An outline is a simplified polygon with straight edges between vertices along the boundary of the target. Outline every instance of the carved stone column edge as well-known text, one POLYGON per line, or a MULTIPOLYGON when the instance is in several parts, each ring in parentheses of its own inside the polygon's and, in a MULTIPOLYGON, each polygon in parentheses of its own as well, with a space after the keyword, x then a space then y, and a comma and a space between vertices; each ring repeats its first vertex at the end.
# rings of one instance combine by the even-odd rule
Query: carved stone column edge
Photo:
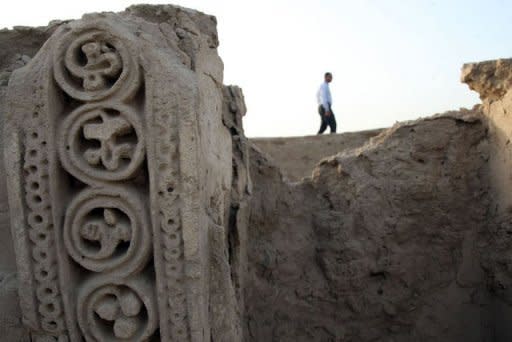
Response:
POLYGON ((190 341, 209 341, 208 321, 205 313, 208 309, 206 300, 207 294, 204 286, 206 266, 200 255, 206 244, 204 237, 207 229, 200 224, 201 209, 199 194, 200 188, 197 174, 198 162, 197 142, 199 138, 196 123, 198 96, 197 85, 193 73, 187 69, 178 61, 159 55, 158 51, 145 51, 142 63, 145 71, 146 107, 148 131, 157 132, 158 136, 148 136, 148 160, 150 173, 152 218, 155 229, 154 234, 155 265, 157 270, 158 292, 162 335, 169 334, 171 340, 190 341), (157 71, 151 61, 156 59, 163 63, 157 71))
POLYGON ((9 87, 5 129, 6 143, 4 150, 12 231, 15 247, 18 272, 18 287, 24 324, 29 328, 34 340, 54 340, 65 341, 75 335, 69 333, 64 311, 63 295, 58 268, 60 261, 56 249, 56 234, 50 199, 50 188, 49 175, 51 152, 49 148, 49 104, 52 100, 49 90, 52 86, 51 69, 46 67, 49 63, 50 47, 56 38, 51 38, 35 58, 43 63, 31 62, 24 68, 13 73, 9 87))

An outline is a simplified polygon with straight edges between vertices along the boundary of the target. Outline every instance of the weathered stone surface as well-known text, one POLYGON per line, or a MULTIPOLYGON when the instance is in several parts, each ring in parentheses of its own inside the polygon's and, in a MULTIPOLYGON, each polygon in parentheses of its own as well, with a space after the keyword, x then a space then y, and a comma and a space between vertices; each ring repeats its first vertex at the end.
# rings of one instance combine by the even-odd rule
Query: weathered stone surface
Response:
POLYGON ((242 163, 233 163, 232 128, 224 125, 223 118, 237 113, 223 114, 222 63, 216 52, 215 18, 196 12, 170 6, 135 6, 120 14, 90 14, 80 20, 60 24, 38 53, 25 67, 14 72, 9 83, 4 142, 13 238, 16 255, 23 320, 34 340, 148 340, 181 341, 240 340, 243 305, 239 286, 243 275, 238 269, 244 265, 245 240, 231 249, 231 241, 245 238, 243 216, 234 214, 235 224, 231 224, 231 207, 247 206, 243 196, 232 196, 233 172, 246 173, 236 178, 240 184, 248 181, 246 152, 242 163), (231 271, 230 251, 236 254, 237 271, 231 271))
MULTIPOLYGON (((14 248, 12 241, 9 218, 4 160, 0 157, 0 261, 0 277, 4 280, 0 281, 0 305, 1 309, 0 336, 7 341, 28 341, 29 337, 21 322, 21 314, 18 302, 18 297, 14 248)), ((3 124, 5 113, 5 99, 8 81, 10 76, 15 69, 22 67, 31 59, 54 31, 57 25, 55 23, 43 28, 31 28, 17 27, 12 30, 0 30, 0 147, 3 146, 4 135, 3 130, 3 124)))
MULTIPOLYGON (((55 30, 59 23, 53 23, 46 27, 35 28, 23 27, 17 27, 12 30, 0 30, 0 129, 3 133, 3 125, 5 109, 7 86, 9 78, 13 71, 26 65, 55 30)), ((4 160, 0 157, 0 195, 0 232, 0 240, 2 244, 0 250, 0 261, 1 259, 0 270, 3 272, 14 272, 16 268, 15 265, 14 253, 10 231, 7 200, 6 180, 4 170, 4 160)), ((4 135, 0 133, 0 146, 3 146, 4 135)))
POLYGON ((461 76, 461 81, 468 84, 471 90, 475 90, 479 93, 482 100, 487 100, 491 101, 501 99, 508 91, 512 85, 512 59, 501 59, 476 63, 468 63, 463 66, 461 76))

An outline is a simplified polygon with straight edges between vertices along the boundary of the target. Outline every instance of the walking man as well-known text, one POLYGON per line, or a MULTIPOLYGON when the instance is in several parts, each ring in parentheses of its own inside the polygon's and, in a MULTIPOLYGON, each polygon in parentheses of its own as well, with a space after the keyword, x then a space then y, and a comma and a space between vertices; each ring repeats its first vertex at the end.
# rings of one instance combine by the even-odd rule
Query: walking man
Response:
POLYGON ((330 128, 330 133, 336 133, 336 120, 334 114, 332 110, 332 100, 330 91, 329 84, 332 80, 332 73, 328 72, 324 74, 324 81, 321 85, 317 93, 318 109, 321 119, 321 125, 318 134, 322 134, 326 129, 328 125, 330 128))

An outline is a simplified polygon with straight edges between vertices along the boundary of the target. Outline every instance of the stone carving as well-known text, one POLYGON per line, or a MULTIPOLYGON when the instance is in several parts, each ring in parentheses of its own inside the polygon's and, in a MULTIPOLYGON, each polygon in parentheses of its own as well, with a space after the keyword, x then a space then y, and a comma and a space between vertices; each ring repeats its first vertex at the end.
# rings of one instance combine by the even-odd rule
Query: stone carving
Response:
POLYGON ((59 153, 64 166, 74 176, 92 181, 97 180, 121 180, 133 177, 140 167, 144 157, 144 139, 142 133, 142 126, 139 119, 132 109, 126 105, 109 103, 105 104, 101 103, 81 106, 67 117, 62 124, 59 131, 63 132, 59 144, 59 153))
POLYGON ((145 265, 150 251, 150 227, 147 217, 145 208, 141 200, 137 199, 137 192, 121 189, 89 189, 77 196, 67 209, 63 233, 64 242, 68 253, 77 263, 89 270, 97 272, 112 271, 129 274, 135 270, 139 270, 145 265))
POLYGON ((107 43, 96 38, 95 41, 85 43, 83 42, 75 42, 66 55, 66 66, 72 75, 81 79, 83 89, 88 92, 99 91, 107 89, 111 79, 116 82, 120 74, 122 62, 118 52, 114 47, 107 43), (85 54, 85 64, 80 64, 80 53, 85 54), (76 46, 80 46, 80 49, 76 46))
POLYGON ((34 341, 195 341, 226 340, 220 336, 241 336, 238 318, 235 335, 224 325, 239 309, 223 312, 223 304, 236 302, 234 289, 226 295, 217 289, 232 288, 227 250, 218 250, 216 264, 210 264, 210 228, 215 227, 221 240, 223 219, 227 217, 229 192, 232 174, 231 137, 222 122, 221 59, 206 64, 214 49, 208 36, 215 34, 211 17, 196 18, 191 13, 183 12, 177 16, 180 27, 201 20, 194 30, 199 36, 184 34, 198 47, 186 53, 196 53, 194 69, 182 63, 183 51, 166 39, 171 26, 155 31, 155 23, 143 21, 129 15, 106 14, 86 16, 82 20, 63 23, 26 67, 13 73, 9 88, 8 114, 6 121, 6 163, 9 168, 9 192, 15 238, 24 321, 34 341), (209 279, 220 279, 221 287, 210 286, 209 279), (209 325, 215 319, 223 323, 209 325), (213 131, 221 131, 219 139, 213 131))
POLYGON ((70 31, 63 37, 54 59, 55 79, 67 94, 86 103, 71 111, 63 120, 58 130, 63 133, 57 143, 60 160, 65 170, 82 182, 96 187, 87 187, 75 196, 67 208, 63 228, 63 239, 66 251, 76 263, 94 275, 80 288, 76 312, 82 337, 89 341, 112 341, 121 340, 142 341, 151 338, 159 324, 154 301, 149 299, 155 291, 153 282, 149 279, 149 285, 142 288, 136 286, 142 271, 147 267, 151 249, 151 228, 144 203, 145 190, 128 184, 118 185, 110 182, 132 179, 141 168, 145 155, 144 135, 140 117, 145 114, 138 112, 136 103, 125 104, 116 99, 130 100, 140 83, 129 84, 129 77, 139 79, 137 64, 129 53, 123 40, 109 30, 95 29, 89 30, 87 26, 70 31), (123 280, 125 276, 134 276, 134 283, 130 284, 123 280), (101 98, 103 102, 90 102, 101 98))
POLYGON ((87 284, 78 299, 78 312, 79 324, 87 341, 144 341, 153 336, 158 324, 156 305, 152 289, 147 287, 147 283, 139 281, 133 281, 125 283, 118 283, 114 280, 108 279, 101 282, 87 284))
POLYGON ((63 305, 57 270, 57 261, 58 257, 55 248, 55 229, 49 197, 49 167, 46 131, 38 129, 48 123, 40 114, 38 106, 32 113, 33 126, 27 127, 23 133, 25 137, 26 146, 24 155, 23 174, 25 178, 24 187, 25 192, 24 201, 27 209, 26 220, 29 240, 27 248, 31 253, 30 257, 34 261, 32 269, 36 301, 35 313, 39 316, 39 322, 32 322, 39 325, 41 330, 54 335, 61 335, 66 329, 66 324, 64 318, 63 305))
MULTIPOLYGON (((136 54, 127 48, 129 44, 106 21, 99 21, 94 24, 75 23, 64 26, 56 33, 57 48, 52 60, 46 62, 44 53, 40 63, 52 62, 56 84, 70 97, 84 102, 67 101, 46 77, 33 73, 34 83, 42 83, 34 100, 34 110, 29 125, 22 124, 24 131, 20 142, 24 145, 24 174, 22 178, 26 195, 28 234, 32 245, 19 247, 29 251, 34 261, 33 270, 35 286, 28 285, 35 293, 37 308, 24 307, 24 312, 32 316, 33 339, 42 340, 57 338, 61 340, 113 341, 118 340, 142 341, 154 337, 159 322, 154 300, 155 288, 151 259, 152 245, 152 229, 148 214, 147 199, 148 189, 131 179, 142 173, 138 181, 148 185, 148 180, 144 178, 145 143, 143 121, 144 113, 134 97, 141 84, 136 54), (53 131, 61 132, 56 139, 46 139, 53 131), (67 198, 52 196, 52 192, 64 192, 67 198), (72 274, 81 274, 85 282, 80 281, 72 274), (63 286, 70 295, 64 295, 63 286), (65 215, 63 221, 57 213, 65 215), (78 181, 81 186, 71 186, 78 181), (60 164, 64 169, 56 168, 60 164), (78 298, 71 293, 78 293, 78 298)), ((27 284, 32 282, 31 276, 27 274, 27 284)))
POLYGON ((177 188, 178 183, 179 166, 176 162, 178 152, 177 143, 179 139, 177 128, 177 118, 164 112, 155 112, 155 121, 158 125, 160 135, 162 139, 155 140, 155 146, 157 153, 157 169, 154 173, 157 198, 156 204, 158 211, 156 218, 158 225, 155 235, 157 243, 155 247, 161 255, 161 266, 162 272, 159 290, 162 294, 160 307, 162 312, 162 319, 167 321, 162 328, 164 331, 169 330, 168 334, 178 341, 185 341, 190 339, 189 331, 186 320, 187 304, 186 291, 182 281, 185 271, 184 266, 183 235, 180 209, 178 205, 180 189, 177 188))
POLYGON ((55 78, 59 85, 67 94, 76 99, 87 101, 100 100, 117 93, 124 97, 130 97, 140 84, 139 67, 134 54, 130 51, 117 32, 106 24, 100 23, 95 25, 85 25, 69 32, 62 38, 54 56, 54 72, 55 78))

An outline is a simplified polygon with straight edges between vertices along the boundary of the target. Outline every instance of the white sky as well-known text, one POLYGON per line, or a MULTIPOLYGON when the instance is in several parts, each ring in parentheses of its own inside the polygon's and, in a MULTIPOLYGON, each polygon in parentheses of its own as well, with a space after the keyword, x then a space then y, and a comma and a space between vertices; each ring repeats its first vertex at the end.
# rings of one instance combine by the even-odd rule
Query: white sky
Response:
MULTIPOLYGON (((479 1, 473 0, 418 1, 380 0, 320 0, 316 1, 286 0, 261 0, 257 1, 237 0, 173 0, 174 4, 197 9, 217 17, 220 42, 219 52, 225 64, 225 84, 236 84, 243 88, 249 110, 244 122, 247 136, 288 136, 313 134, 318 130, 319 122, 315 94, 325 71, 331 71, 334 76, 331 89, 339 131, 354 131, 389 126, 395 122, 412 119, 460 107, 470 107, 479 102, 478 95, 459 82, 460 68, 464 62, 508 57, 512 55, 512 44, 508 44, 512 26, 512 3, 502 0, 479 1)), ((10 27, 14 25, 37 26, 46 25, 50 20, 79 18, 84 12, 119 11, 136 2, 120 0, 52 1, 3 1, 0 13, 0 27, 10 27)), ((148 3, 167 3, 163 1, 144 1, 148 3)))

